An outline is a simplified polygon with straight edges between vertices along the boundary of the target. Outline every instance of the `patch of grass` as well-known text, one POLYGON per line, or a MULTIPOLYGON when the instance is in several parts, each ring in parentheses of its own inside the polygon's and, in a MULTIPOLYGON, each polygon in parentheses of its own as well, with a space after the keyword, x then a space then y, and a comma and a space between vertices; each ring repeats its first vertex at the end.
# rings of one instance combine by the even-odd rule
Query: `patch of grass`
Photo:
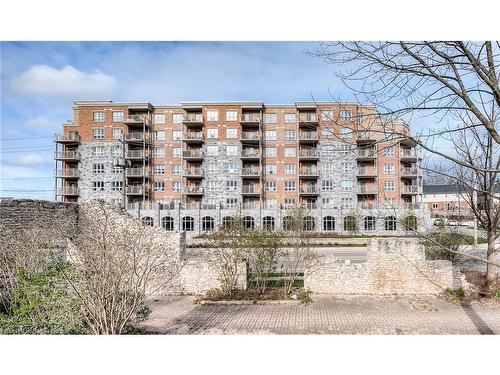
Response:
POLYGON ((203 301, 252 301, 255 303, 258 301, 273 301, 299 300, 303 303, 311 303, 310 295, 310 291, 300 288, 296 288, 290 295, 286 295, 283 290, 283 288, 268 288, 265 293, 262 294, 254 288, 249 288, 246 290, 234 290, 231 295, 223 293, 218 289, 212 289, 208 291, 203 296, 199 296, 192 302, 197 304, 203 301))
POLYGON ((446 288, 445 291, 446 293, 459 299, 459 300, 463 300, 464 299, 466 295, 465 290, 461 287, 456 289, 450 288, 446 288))

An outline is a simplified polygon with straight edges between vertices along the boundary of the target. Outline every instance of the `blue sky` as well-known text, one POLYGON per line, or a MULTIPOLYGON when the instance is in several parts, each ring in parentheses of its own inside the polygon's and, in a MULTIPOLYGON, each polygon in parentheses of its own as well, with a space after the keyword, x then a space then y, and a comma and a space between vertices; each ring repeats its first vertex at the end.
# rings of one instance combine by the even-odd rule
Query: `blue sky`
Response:
POLYGON ((193 100, 258 100, 270 103, 287 103, 314 98, 320 100, 343 99, 352 99, 348 92, 336 78, 332 66, 305 52, 315 50, 317 43, 291 42, 109 42, 2 42, 1 48, 1 149, 0 196, 52 198, 51 191, 23 192, 19 190, 50 190, 53 186, 52 136, 61 130, 61 123, 72 118, 72 99, 86 99, 124 101, 148 101, 154 104, 169 104, 193 100))

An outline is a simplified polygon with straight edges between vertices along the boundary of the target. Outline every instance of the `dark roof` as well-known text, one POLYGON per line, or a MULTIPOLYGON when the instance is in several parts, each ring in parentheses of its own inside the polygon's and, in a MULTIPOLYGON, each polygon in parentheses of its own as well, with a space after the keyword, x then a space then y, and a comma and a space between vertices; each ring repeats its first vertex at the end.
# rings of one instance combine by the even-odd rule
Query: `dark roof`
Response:
POLYGON ((457 194, 461 193, 465 191, 463 186, 454 185, 442 184, 435 184, 431 185, 424 185, 423 188, 423 194, 457 194))

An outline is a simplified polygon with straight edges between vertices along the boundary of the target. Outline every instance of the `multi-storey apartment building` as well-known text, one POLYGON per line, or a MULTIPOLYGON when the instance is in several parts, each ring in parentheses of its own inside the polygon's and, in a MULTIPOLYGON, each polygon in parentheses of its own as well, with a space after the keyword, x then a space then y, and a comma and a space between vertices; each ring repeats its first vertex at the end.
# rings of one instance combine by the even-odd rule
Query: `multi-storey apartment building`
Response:
POLYGON ((353 103, 325 103, 299 102, 288 105, 269 105, 259 102, 190 102, 177 105, 154 106, 148 103, 123 103, 88 101, 75 101, 73 121, 63 125, 63 133, 55 136, 56 184, 56 199, 68 202, 86 202, 99 199, 122 205, 149 224, 160 225, 166 229, 200 233, 225 223, 235 214, 242 215, 247 226, 282 227, 288 207, 301 205, 312 213, 306 226, 314 230, 345 231, 355 229, 370 231, 399 230, 396 217, 410 212, 422 218, 420 158, 414 141, 408 138, 409 128, 403 123, 384 123, 371 107, 353 103))

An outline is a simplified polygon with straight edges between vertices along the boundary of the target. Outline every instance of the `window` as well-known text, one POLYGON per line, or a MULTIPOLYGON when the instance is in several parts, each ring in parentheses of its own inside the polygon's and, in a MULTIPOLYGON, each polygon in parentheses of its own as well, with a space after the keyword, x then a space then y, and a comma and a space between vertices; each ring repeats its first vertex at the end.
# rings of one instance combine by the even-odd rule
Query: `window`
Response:
POLYGON ((284 116, 284 123, 296 123, 296 114, 294 113, 285 113, 284 116))
POLYGON ((341 110, 340 113, 341 119, 344 120, 350 120, 352 116, 352 111, 350 110, 341 110))
POLYGON ((112 131, 112 138, 115 139, 121 140, 123 136, 123 130, 120 128, 113 128, 112 131))
POLYGON ((93 191, 104 191, 104 181, 92 181, 93 191))
POLYGON ((296 148, 285 148, 285 157, 295 157, 296 155, 296 148))
POLYGON ((323 180, 322 183, 322 191, 333 191, 334 189, 334 184, 333 180, 323 180))
POLYGON ((296 205, 296 200, 293 198, 285 198, 284 201, 284 206, 287 207, 292 207, 296 205))
POLYGON ((273 198, 267 198, 265 202, 265 208, 270 209, 278 208, 277 207, 277 200, 273 198))
POLYGON ((228 209, 235 208, 237 208, 238 202, 237 198, 226 198, 226 206, 224 206, 228 209))
POLYGON ((275 228, 275 221, 274 217, 268 216, 267 216, 263 218, 263 229, 268 230, 274 230, 275 228))
POLYGON ((124 112, 122 111, 113 111, 112 114, 112 122, 123 122, 124 120, 124 112))
POLYGON ((206 216, 202 218, 202 231, 210 231, 214 230, 215 226, 215 222, 213 217, 207 216, 206 216))
POLYGON ((93 131, 93 139, 104 139, 104 128, 94 128, 93 131))
POLYGON ((96 174, 103 174, 105 173, 105 169, 104 164, 100 163, 98 164, 93 164, 93 173, 96 174))
POLYGON ((352 180, 342 180, 341 183, 341 191, 347 192, 349 191, 353 191, 353 189, 354 185, 352 180))
POLYGON ((275 113, 268 113, 264 114, 264 122, 267 124, 273 124, 277 122, 277 117, 275 113))
POLYGON ((165 131, 155 131, 154 134, 154 139, 158 141, 162 141, 165 140, 165 131))
POLYGON ((208 146, 207 147, 207 156, 217 156, 218 154, 218 146, 216 145, 210 145, 208 146))
POLYGON ((363 229, 366 231, 374 231, 376 228, 376 218, 372 216, 368 216, 364 218, 364 220, 363 229))
POLYGON ((330 174, 335 172, 335 164, 331 162, 323 162, 322 164, 321 162, 321 167, 322 173, 326 174, 330 174))
POLYGON ((357 227, 357 225, 356 218, 353 216, 348 216, 344 217, 344 231, 356 231, 357 227))
POLYGON ((165 114, 155 114, 154 117, 154 123, 157 124, 165 124, 165 114))
POLYGON ((284 190, 287 192, 291 192, 296 191, 296 182, 294 181, 285 181, 284 186, 284 190))
POLYGON ((237 138, 237 129, 235 128, 226 128, 226 138, 229 139, 233 139, 237 138))
POLYGON ((432 206, 433 209, 437 209, 439 207, 438 203, 433 203, 432 206))
POLYGON ((182 185, 180 181, 173 181, 172 184, 172 191, 176 192, 180 192, 182 189, 182 185))
POLYGON ((342 197, 341 200, 341 208, 344 209, 348 209, 353 208, 353 198, 347 197, 342 197))
POLYGON ((93 122, 104 122, 105 120, 105 116, 104 112, 100 111, 98 112, 93 112, 93 122))
POLYGON ((229 156, 237 156, 238 154, 238 146, 226 146, 226 155, 229 156))
POLYGON ((358 112, 357 121, 358 125, 362 124, 364 122, 364 118, 363 114, 359 113, 358 112))
POLYGON ((142 224, 146 226, 154 226, 154 219, 152 217, 146 216, 141 219, 142 224))
POLYGON ((323 230, 326 231, 334 231, 335 229, 335 218, 332 216, 325 216, 323 219, 323 230))
POLYGON ((222 218, 222 224, 223 228, 230 228, 234 223, 234 219, 231 217, 227 216, 222 218))
POLYGON ((296 165, 292 164, 286 164, 284 167, 285 174, 289 175, 296 174, 296 165))
POLYGON ((123 189, 123 181, 112 181, 111 184, 111 190, 114 191, 122 191, 123 189))
POLYGON ((229 163, 224 163, 224 170, 225 172, 234 173, 238 171, 239 170, 239 166, 238 163, 234 162, 227 162, 229 163))
POLYGON ((384 148, 383 152, 384 156, 393 157, 394 155, 394 148, 395 147, 392 146, 384 148))
POLYGON ((277 189, 276 182, 274 181, 267 181, 265 187, 266 185, 266 191, 269 192, 275 192, 277 189))
POLYGON ((293 217, 291 216, 287 216, 283 217, 283 230, 290 231, 295 229, 295 221, 293 217))
POLYGON ((154 157, 161 158, 165 157, 165 149, 162 147, 155 147, 154 150, 154 157))
POLYGON ((417 229, 417 217, 412 215, 411 215, 404 218, 404 229, 408 231, 416 231, 417 229))
POLYGON ((207 121, 218 121, 218 111, 216 110, 208 110, 207 113, 207 121))
POLYGON ((274 130, 266 130, 265 133, 265 140, 276 140, 276 131, 274 130))
POLYGON ((156 192, 163 192, 165 189, 165 183, 162 181, 155 181, 153 185, 153 190, 156 192))
POLYGON ((175 175, 181 175, 182 173, 182 165, 180 164, 172 164, 172 174, 175 175))
POLYGON ((173 124, 181 124, 183 121, 183 114, 181 113, 176 113, 172 114, 172 120, 173 124))
POLYGON ((173 148, 172 149, 172 156, 175 158, 180 158, 182 155, 182 149, 177 147, 173 148))
POLYGON ((161 175, 165 174, 165 166, 163 165, 154 165, 153 169, 153 173, 156 175, 161 175))
POLYGON ((333 118, 333 111, 331 110, 322 110, 321 113, 321 120, 327 121, 331 121, 333 118))
POLYGON ((274 147, 267 147, 265 150, 266 157, 276 157, 277 155, 277 149, 274 147))
POLYGON ((207 129, 207 138, 214 139, 218 139, 218 128, 211 128, 207 129))
POLYGON ((205 171, 209 173, 217 173, 218 171, 218 164, 216 163, 206 163, 205 166, 205 171))
POLYGON ((351 154, 351 149, 352 151, 351 145, 343 144, 340 146, 339 154, 345 156, 351 154))
POLYGON ((340 134, 342 139, 347 139, 352 137, 352 133, 353 133, 351 129, 347 128, 341 128, 340 134))
POLYGON ((384 191, 395 191, 395 185, 394 181, 384 181, 384 191))
POLYGON ((329 197, 323 197, 322 200, 322 207, 325 208, 334 208, 334 199, 329 197))
POLYGON ((92 152, 93 156, 104 156, 104 146, 95 146, 92 148, 92 152))
POLYGON ((182 132, 178 130, 174 130, 173 132, 172 130, 172 140, 177 141, 181 140, 182 138, 182 132))
POLYGON ((217 198, 205 198, 203 202, 202 207, 204 209, 216 209, 218 205, 218 201, 217 198))
POLYGON ((182 230, 185 231, 194 231, 194 218, 189 216, 182 218, 182 230))
POLYGON ((121 157, 123 154, 123 148, 120 146, 113 146, 111 150, 111 153, 112 157, 121 157))
POLYGON ((321 148, 321 154, 325 156, 330 156, 334 155, 335 149, 333 145, 322 145, 321 148))
POLYGON ((384 174, 394 174, 394 165, 392 164, 384 164, 384 170, 383 168, 384 174))
POLYGON ((321 133, 322 137, 325 138, 333 138, 333 136, 334 134, 332 129, 328 128, 322 128, 321 133))
POLYGON ((167 231, 173 231, 174 229, 174 219, 171 217, 170 217, 166 216, 168 217, 163 217, 161 220, 161 224, 164 230, 165 229, 167 231))
POLYGON ((285 130, 285 140, 287 141, 291 141, 296 139, 296 131, 294 130, 285 130))
POLYGON ((243 216, 243 227, 246 229, 253 229, 255 226, 255 221, 253 217, 249 216, 245 216, 244 218, 243 216))
POLYGON ((396 226, 396 218, 393 216, 386 216, 384 220, 385 230, 388 231, 394 231, 397 229, 396 226))
POLYGON ((315 218, 310 216, 305 216, 303 220, 303 229, 306 231, 313 231, 315 228, 315 218))
POLYGON ((238 119, 238 112, 234 110, 227 110, 226 113, 226 121, 237 121, 238 119))
POLYGON ((277 168, 276 170, 276 165, 272 164, 268 164, 267 166, 266 164, 266 168, 265 170, 266 174, 273 175, 271 174, 276 174, 277 168))
POLYGON ((226 183, 226 189, 229 191, 236 191, 238 186, 238 181, 234 180, 227 180, 226 183))
POLYGON ((354 171, 354 166, 352 162, 342 162, 341 164, 341 168, 343 173, 353 173, 354 171))
POLYGON ((118 166, 113 166, 111 172, 113 174, 123 173, 122 172, 122 167, 118 166))
POLYGON ((218 183, 218 181, 214 180, 208 180, 206 183, 206 187, 207 191, 214 192, 212 191, 217 191, 218 183))

